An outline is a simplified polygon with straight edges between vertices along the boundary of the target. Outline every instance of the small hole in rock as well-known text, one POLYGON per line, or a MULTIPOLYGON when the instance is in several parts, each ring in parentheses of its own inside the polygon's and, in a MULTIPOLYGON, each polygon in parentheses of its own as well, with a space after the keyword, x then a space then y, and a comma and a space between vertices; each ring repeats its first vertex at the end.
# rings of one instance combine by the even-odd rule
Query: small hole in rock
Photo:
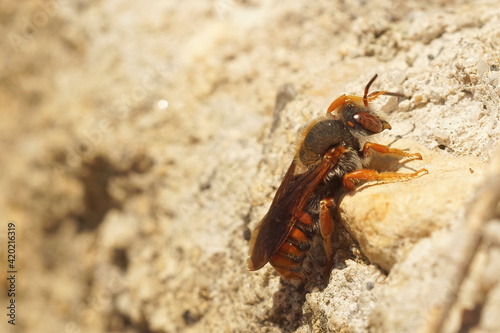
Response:
POLYGON ((124 271, 126 271, 129 263, 129 261, 127 253, 125 249, 117 248, 118 249, 114 249, 112 263, 124 271))

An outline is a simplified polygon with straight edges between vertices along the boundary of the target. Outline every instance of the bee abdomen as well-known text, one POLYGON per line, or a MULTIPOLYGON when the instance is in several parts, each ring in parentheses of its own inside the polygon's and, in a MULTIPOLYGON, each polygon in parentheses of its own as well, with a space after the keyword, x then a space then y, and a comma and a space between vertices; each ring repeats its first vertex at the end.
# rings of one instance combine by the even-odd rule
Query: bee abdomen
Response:
POLYGON ((292 278, 303 280, 305 277, 305 272, 302 265, 306 254, 311 245, 311 240, 314 236, 316 232, 313 221, 310 215, 303 211, 295 225, 292 228, 285 242, 281 245, 276 253, 270 258, 270 263, 278 272, 282 276, 287 280, 294 279, 292 278))

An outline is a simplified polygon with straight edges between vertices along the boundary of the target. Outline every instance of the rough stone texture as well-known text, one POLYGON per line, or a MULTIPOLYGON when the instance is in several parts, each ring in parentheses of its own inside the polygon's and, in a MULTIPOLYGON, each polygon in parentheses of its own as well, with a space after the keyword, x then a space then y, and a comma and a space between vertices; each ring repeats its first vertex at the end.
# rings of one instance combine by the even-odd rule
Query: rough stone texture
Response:
POLYGON ((397 142, 393 147, 406 148, 413 152, 418 152, 423 156, 423 161, 413 161, 402 166, 399 172, 408 173, 425 167, 430 173, 412 181, 380 185, 375 185, 359 189, 343 198, 340 210, 342 220, 349 232, 358 240, 360 247, 371 262, 378 265, 386 271, 390 271, 393 265, 405 257, 408 251, 420 240, 429 236, 434 232, 449 226, 451 222, 459 217, 471 195, 484 179, 484 163, 474 158, 452 157, 439 153, 430 151, 423 147, 411 142, 397 142))
MULTIPOLYGON (((111 0, 94 2, 44 1, 3 2, 0 6, 0 47, 3 52, 0 67, 0 163, 1 270, 4 275, 7 221, 17 223, 18 315, 16 327, 7 324, 3 310, 1 332, 380 332, 500 332, 500 214, 498 210, 500 152, 494 150, 500 140, 500 11, 497 1, 390 2, 333 1, 156 1, 147 3, 111 0), (393 128, 376 140, 423 153, 424 160, 411 162, 410 168, 426 167, 430 174, 409 182, 365 187, 345 197, 341 207, 345 227, 359 243, 359 248, 344 234, 337 236, 340 246, 328 284, 317 278, 298 288, 285 284, 268 265, 256 273, 245 270, 249 232, 265 213, 294 152, 299 131, 312 119, 324 113, 330 102, 343 93, 359 93, 375 72, 380 74, 373 88, 405 93, 409 100, 383 96, 372 106, 385 113, 393 128), (297 94, 280 112, 273 110, 277 91, 289 82, 297 94)), ((5 278, 0 285, 0 304, 7 304, 5 278)), ((313 251, 320 263, 322 251, 313 251)))

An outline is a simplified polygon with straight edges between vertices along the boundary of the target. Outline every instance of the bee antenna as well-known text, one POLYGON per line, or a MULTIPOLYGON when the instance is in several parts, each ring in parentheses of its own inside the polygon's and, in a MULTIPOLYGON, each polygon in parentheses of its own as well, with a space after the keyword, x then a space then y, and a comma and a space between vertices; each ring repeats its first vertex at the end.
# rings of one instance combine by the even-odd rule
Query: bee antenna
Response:
POLYGON ((372 84, 376 79, 378 76, 378 74, 375 74, 372 78, 367 84, 365 88, 364 93, 363 100, 365 107, 368 107, 368 95, 369 89, 372 84))

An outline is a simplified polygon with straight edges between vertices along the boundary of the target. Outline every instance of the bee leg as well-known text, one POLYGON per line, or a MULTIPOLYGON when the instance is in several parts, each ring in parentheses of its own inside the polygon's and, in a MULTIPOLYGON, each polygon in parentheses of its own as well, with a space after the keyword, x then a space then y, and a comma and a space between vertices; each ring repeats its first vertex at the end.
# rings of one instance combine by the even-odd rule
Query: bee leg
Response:
POLYGON ((384 95, 398 97, 402 98, 406 98, 406 96, 404 94, 391 92, 385 91, 377 91, 373 92, 366 96, 368 101, 372 101, 379 97, 379 96, 384 95))
POLYGON ((416 172, 412 173, 408 173, 386 172, 380 173, 374 170, 366 169, 361 169, 344 175, 343 180, 343 186, 349 191, 354 190, 356 183, 363 181, 375 181, 378 183, 388 183, 404 181, 410 180, 419 177, 428 173, 427 169, 422 169, 416 172))
POLYGON ((344 94, 333 101, 327 110, 327 114, 331 113, 333 111, 344 104, 348 99, 348 98, 349 97, 344 94))
POLYGON ((321 200, 320 203, 320 214, 319 219, 320 229, 321 235, 323 239, 324 247, 327 258, 327 262, 325 266, 324 273, 325 275, 329 274, 332 267, 333 261, 333 250, 331 236, 334 230, 335 226, 335 221, 331 214, 334 209, 335 209, 336 205, 335 201, 333 197, 328 197, 321 200))
POLYGON ((422 156, 418 153, 409 153, 402 150, 388 147, 388 146, 370 142, 366 142, 364 145, 362 150, 364 157, 369 157, 371 154, 370 149, 382 154, 387 154, 401 157, 406 162, 413 160, 422 160, 422 156))
POLYGON ((344 94, 333 101, 327 110, 327 114, 331 113, 332 112, 343 105, 348 101, 354 101, 359 102, 363 101, 363 97, 361 97, 353 95, 346 95, 344 94))

